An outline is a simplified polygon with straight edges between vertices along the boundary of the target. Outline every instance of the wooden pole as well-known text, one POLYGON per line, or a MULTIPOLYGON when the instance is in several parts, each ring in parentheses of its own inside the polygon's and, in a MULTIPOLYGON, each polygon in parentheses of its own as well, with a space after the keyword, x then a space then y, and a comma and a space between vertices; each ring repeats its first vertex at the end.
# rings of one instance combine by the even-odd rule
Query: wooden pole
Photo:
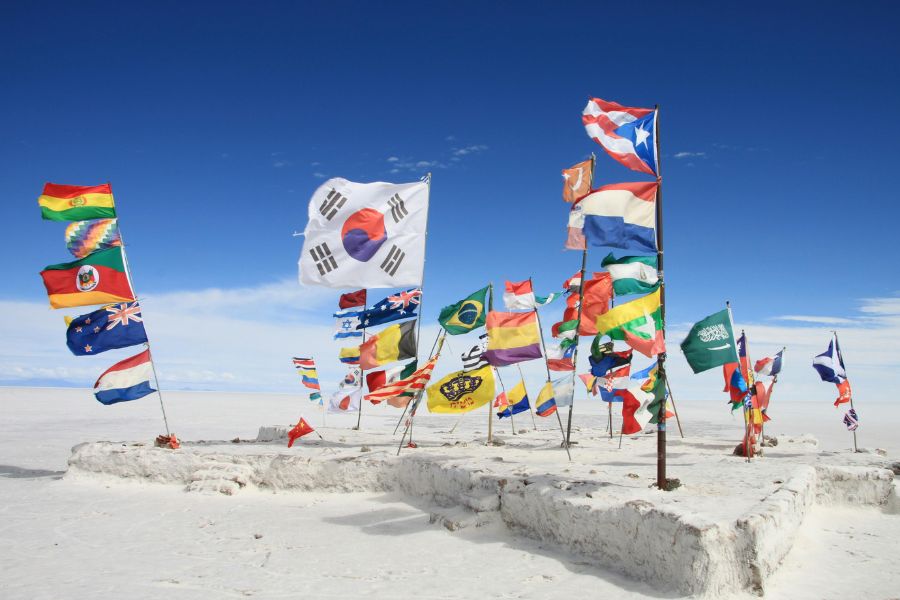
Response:
MULTIPOLYGON (((744 341, 744 348, 747 365, 746 380, 748 388, 748 393, 751 400, 751 407, 745 407, 746 429, 746 441, 745 446, 747 462, 751 462, 751 454, 753 450, 750 440, 753 429, 753 417, 752 400, 755 390, 754 381, 751 372, 751 366, 752 362, 750 358, 749 347, 745 332, 742 328, 741 334, 744 341)), ((741 370, 740 356, 738 356, 738 369, 741 370)))
MULTIPOLYGON (((663 200, 662 187, 662 179, 660 163, 659 105, 655 105, 655 140, 657 165, 657 174, 656 223, 656 231, 658 270, 658 274, 660 285, 660 308, 662 324, 662 332, 664 340, 666 336, 666 317, 664 265, 663 224, 663 215, 662 204, 663 200)), ((666 467, 666 402, 664 398, 659 407, 657 417, 657 487, 662 490, 668 490, 666 467)), ((658 377, 662 378, 664 384, 668 381, 665 368, 666 352, 658 354, 658 377)))
MULTIPOLYGON (((531 416, 533 423, 533 427, 535 431, 537 430, 533 403, 529 397, 529 408, 531 416)), ((528 396, 527 390, 527 386, 525 386, 524 377, 523 373, 521 369, 520 363, 516 363, 520 376, 523 386, 526 392, 526 396, 528 396)))
MULTIPOLYGON (((778 378, 778 374, 774 374, 772 382, 767 393, 767 406, 770 401, 772 393, 774 386, 777 382, 778 378)), ((765 437, 764 436, 765 418, 763 417, 761 428, 761 445, 764 441, 765 437)), ((783 353, 786 349, 786 345, 782 349, 781 353, 783 358, 783 353)))
POLYGON ((505 397, 506 397, 508 406, 510 411, 510 419, 512 430, 512 435, 516 435, 512 411, 512 405, 506 392, 506 389, 499 372, 499 367, 492 367, 498 381, 500 382, 501 390, 505 397))
MULTIPOLYGON (((581 277, 579 287, 579 297, 577 315, 576 319, 577 321, 575 341, 575 348, 573 354, 573 364, 577 367, 578 348, 580 340, 580 329, 583 305, 583 296, 586 274, 587 242, 585 242, 585 247, 582 254, 581 277)), ((571 442, 571 433, 574 403, 574 392, 568 412, 565 440, 567 448, 571 442)), ((573 371, 573 392, 574 386, 575 371, 573 371)))
POLYGON ((666 386, 668 393, 669 397, 672 401, 673 409, 676 419, 676 422, 679 430, 680 436, 683 440, 684 436, 674 397, 672 393, 670 384, 668 380, 666 380, 666 386))
MULTIPOLYGON (((358 408, 358 419, 356 427, 353 429, 358 430, 360 429, 361 419, 362 406, 364 399, 363 389, 365 384, 364 383, 365 370, 360 363, 360 392, 361 392, 359 405, 358 408)), ((363 327, 362 343, 364 344, 366 340, 366 329, 367 328, 363 327)))
MULTIPOLYGON (((410 415, 405 429, 401 438, 397 453, 399 455, 408 432, 409 434, 410 444, 413 444, 412 437, 412 432, 415 414, 422 396, 425 392, 424 386, 407 406, 410 407, 410 415)), ((432 357, 436 356, 439 357, 443 344, 444 339, 447 333, 442 329, 438 334, 433 348, 432 357), (436 355, 434 349, 436 346, 436 355)))
MULTIPOLYGON (((547 380, 548 384, 552 385, 545 343, 539 313, 536 306, 534 310, 538 327, 542 351, 544 355, 547 380)), ((559 412, 559 406, 555 411, 563 438, 563 445, 566 450, 568 458, 571 461, 570 447, 568 438, 564 429, 559 412)), ((578 338, 576 329, 576 358, 577 356, 577 344, 578 338)), ((573 386, 573 399, 574 397, 574 384, 573 386)))

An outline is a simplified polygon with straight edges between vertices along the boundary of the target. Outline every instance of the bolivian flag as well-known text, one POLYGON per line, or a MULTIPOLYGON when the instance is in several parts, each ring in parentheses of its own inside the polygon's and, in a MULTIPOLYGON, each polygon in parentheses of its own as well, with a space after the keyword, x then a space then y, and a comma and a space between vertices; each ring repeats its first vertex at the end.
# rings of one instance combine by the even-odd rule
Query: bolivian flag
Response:
POLYGON ((43 219, 57 221, 76 221, 94 219, 115 218, 116 214, 110 183, 94 186, 78 186, 47 183, 38 201, 41 207, 43 219))
POLYGON ((417 350, 415 332, 416 320, 389 326, 363 343, 359 346, 360 364, 361 368, 365 370, 373 369, 385 364, 416 357, 417 350))
POLYGON ((135 300, 134 293, 125 269, 122 247, 115 247, 95 252, 80 260, 48 266, 40 273, 47 291, 51 307, 59 308, 83 306, 135 300))
POLYGON ((429 411, 433 413, 463 413, 473 410, 490 403, 494 396, 495 390, 495 384, 492 366, 486 366, 479 369, 468 371, 460 371, 449 374, 433 385, 427 388, 427 402, 429 411))

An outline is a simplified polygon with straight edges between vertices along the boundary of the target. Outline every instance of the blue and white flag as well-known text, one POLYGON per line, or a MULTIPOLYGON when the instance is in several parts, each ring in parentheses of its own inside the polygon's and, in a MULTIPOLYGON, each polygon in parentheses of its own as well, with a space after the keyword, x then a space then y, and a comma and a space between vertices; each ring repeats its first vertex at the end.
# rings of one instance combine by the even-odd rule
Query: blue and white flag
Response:
POLYGON ((834 336, 827 349, 824 353, 817 355, 814 359, 812 366, 818 373, 823 381, 830 382, 838 385, 844 382, 847 378, 845 369, 839 346, 834 336))
POLYGON ((68 348, 77 356, 98 354, 108 350, 128 347, 148 341, 142 320, 140 305, 136 301, 105 306, 88 314, 77 317, 70 322, 66 334, 68 348))
POLYGON ((773 357, 766 357, 757 361, 754 366, 754 371, 760 376, 771 376, 773 377, 779 374, 782 368, 783 358, 783 349, 773 357))
POLYGON ((412 288, 389 296, 376 304, 371 308, 367 309, 360 314, 360 324, 356 327, 360 329, 380 325, 394 321, 416 317, 416 311, 421 301, 422 290, 418 288, 412 288))
POLYGON ((150 354, 148 349, 136 355, 114 364, 99 377, 94 387, 94 394, 97 400, 103 404, 108 405, 138 399, 156 391, 150 385, 150 380, 153 374, 150 354))
POLYGON ((334 339, 339 339, 353 337, 361 337, 363 332, 356 330, 360 324, 360 319, 361 311, 357 310, 347 310, 334 313, 335 320, 334 339))

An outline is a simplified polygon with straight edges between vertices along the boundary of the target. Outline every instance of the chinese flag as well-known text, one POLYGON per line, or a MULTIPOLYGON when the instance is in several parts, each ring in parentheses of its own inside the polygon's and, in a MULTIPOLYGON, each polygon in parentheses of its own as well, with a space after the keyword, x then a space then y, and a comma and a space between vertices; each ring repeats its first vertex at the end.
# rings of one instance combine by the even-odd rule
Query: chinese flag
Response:
POLYGON ((308 434, 313 432, 314 430, 305 420, 302 416, 299 421, 288 433, 288 447, 291 448, 295 440, 308 434))

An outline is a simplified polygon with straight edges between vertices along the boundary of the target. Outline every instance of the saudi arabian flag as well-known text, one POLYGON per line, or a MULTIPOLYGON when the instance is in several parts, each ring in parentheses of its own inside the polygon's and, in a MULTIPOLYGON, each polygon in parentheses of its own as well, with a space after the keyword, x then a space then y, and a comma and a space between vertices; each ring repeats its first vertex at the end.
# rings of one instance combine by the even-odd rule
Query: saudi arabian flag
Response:
POLYGON ((625 256, 617 259, 610 252, 603 260, 601 265, 608 270, 612 278, 614 291, 616 295, 642 294, 652 292, 659 287, 657 256, 625 256))
POLYGON ((695 324, 681 344, 681 349, 694 373, 702 372, 718 366, 733 362, 738 362, 735 340, 729 312, 725 309, 707 317, 695 324))
POLYGON ((489 287, 486 286, 457 303, 445 307, 441 310, 438 320, 442 327, 451 335, 463 334, 485 325, 486 317, 485 304, 489 287))

